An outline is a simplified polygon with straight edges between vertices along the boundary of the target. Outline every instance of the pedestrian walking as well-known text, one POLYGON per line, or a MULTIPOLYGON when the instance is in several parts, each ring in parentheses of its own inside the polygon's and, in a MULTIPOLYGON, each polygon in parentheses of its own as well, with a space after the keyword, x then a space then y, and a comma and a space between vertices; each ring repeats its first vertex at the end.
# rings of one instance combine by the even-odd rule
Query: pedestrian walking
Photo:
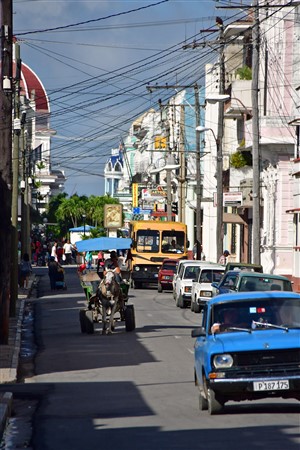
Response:
POLYGON ((28 253, 24 253, 23 257, 20 263, 20 286, 21 288, 28 289, 29 279, 29 277, 32 272, 32 266, 30 262, 29 255, 28 253))
POLYGON ((73 245, 71 244, 69 239, 67 239, 63 246, 63 255, 65 255, 65 263, 67 264, 71 264, 72 262, 72 253, 73 245))
POLYGON ((57 251, 57 242, 55 241, 52 246, 51 251, 51 257, 53 257, 56 262, 58 262, 57 251))
POLYGON ((51 290, 55 290, 56 288, 56 283, 59 266, 58 262, 56 261, 54 256, 51 256, 49 261, 48 264, 48 273, 50 281, 50 284, 51 290))
POLYGON ((227 263, 228 256, 230 255, 229 251, 225 249, 223 253, 219 259, 218 263, 222 265, 226 265, 227 263))

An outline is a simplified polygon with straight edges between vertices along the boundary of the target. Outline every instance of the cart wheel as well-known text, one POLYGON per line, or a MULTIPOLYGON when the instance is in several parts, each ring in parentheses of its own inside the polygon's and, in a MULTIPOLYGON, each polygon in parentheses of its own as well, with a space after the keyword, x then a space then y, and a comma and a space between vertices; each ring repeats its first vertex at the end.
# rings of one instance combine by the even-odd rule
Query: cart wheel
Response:
POLYGON ((79 312, 79 316, 81 332, 84 333, 86 333, 86 319, 85 315, 86 313, 86 309, 81 309, 79 312))
POLYGON ((125 308, 124 313, 125 321, 125 325, 126 331, 133 331, 135 328, 135 320, 134 305, 127 305, 125 308))
POLYGON ((93 315, 93 311, 89 310, 88 309, 85 313, 85 329, 87 334, 93 334, 94 332, 94 326, 93 315))

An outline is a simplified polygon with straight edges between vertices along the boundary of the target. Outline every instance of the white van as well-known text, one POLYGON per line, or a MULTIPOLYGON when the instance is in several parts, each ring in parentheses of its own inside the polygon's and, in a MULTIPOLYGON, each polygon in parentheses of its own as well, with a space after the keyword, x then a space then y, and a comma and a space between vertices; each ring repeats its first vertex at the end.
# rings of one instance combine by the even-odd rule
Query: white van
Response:
POLYGON ((193 280, 198 279, 199 272, 202 265, 209 265, 211 264, 204 261, 196 260, 186 260, 184 261, 180 261, 177 272, 173 280, 173 296, 177 307, 183 308, 189 306, 191 301, 191 292, 192 288, 193 280))
POLYGON ((196 313, 200 313, 207 301, 214 296, 213 291, 214 289, 211 285, 212 282, 219 282, 221 279, 225 271, 225 266, 218 264, 202 264, 199 271, 197 279, 194 280, 192 284, 191 295, 191 311, 196 313))

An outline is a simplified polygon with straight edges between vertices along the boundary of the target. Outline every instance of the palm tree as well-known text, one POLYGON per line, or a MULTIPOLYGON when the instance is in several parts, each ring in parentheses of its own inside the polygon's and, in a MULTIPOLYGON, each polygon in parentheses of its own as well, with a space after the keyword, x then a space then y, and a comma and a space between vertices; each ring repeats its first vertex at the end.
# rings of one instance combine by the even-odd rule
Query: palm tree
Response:
POLYGON ((76 195, 71 196, 73 197, 63 199, 58 208, 56 213, 57 219, 62 220, 66 220, 71 219, 73 226, 73 227, 77 227, 78 219, 82 217, 82 215, 84 212, 85 208, 83 207, 83 203, 81 199, 76 195))

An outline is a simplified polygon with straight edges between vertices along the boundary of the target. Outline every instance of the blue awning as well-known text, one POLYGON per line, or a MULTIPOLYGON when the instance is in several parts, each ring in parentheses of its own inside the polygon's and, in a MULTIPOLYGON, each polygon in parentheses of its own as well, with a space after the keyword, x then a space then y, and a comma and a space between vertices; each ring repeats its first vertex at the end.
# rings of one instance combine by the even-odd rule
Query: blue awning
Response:
POLYGON ((76 247, 79 252, 91 251, 120 250, 125 250, 130 248, 132 243, 132 239, 128 238, 101 237, 97 238, 89 239, 79 241, 75 243, 76 247))
POLYGON ((90 231, 90 230, 95 228, 94 226, 86 225, 84 226, 77 227, 73 228, 70 228, 69 231, 74 232, 79 232, 90 231))

